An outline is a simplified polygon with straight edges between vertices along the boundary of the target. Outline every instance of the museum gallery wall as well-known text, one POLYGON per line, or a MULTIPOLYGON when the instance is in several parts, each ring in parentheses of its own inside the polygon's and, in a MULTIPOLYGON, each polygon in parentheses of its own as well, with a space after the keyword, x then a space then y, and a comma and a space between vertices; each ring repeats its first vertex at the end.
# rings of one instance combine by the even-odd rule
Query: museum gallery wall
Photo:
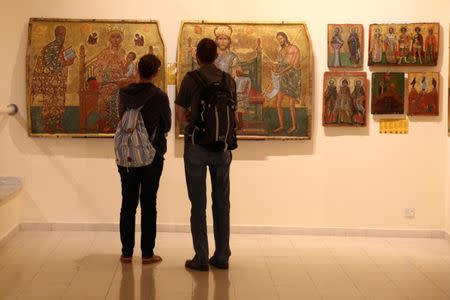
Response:
MULTIPOLYGON (((38 4, 30 1, 26 6, 3 11, 3 16, 12 27, 4 32, 9 44, 4 49, 3 101, 20 103, 21 124, 11 117, 1 133, 6 153, 0 164, 5 175, 25 176, 27 193, 25 217, 29 222, 115 222, 120 200, 118 176, 114 162, 113 141, 109 139, 47 139, 56 134, 48 134, 43 138, 29 138, 26 133, 25 64, 27 37, 27 26, 30 17, 48 16, 53 18, 96 19, 152 19, 158 21, 166 49, 166 63, 176 63, 180 28, 182 20, 213 20, 226 23, 240 21, 254 23, 261 22, 304 21, 308 27, 314 56, 311 140, 281 141, 240 141, 232 164, 233 224, 327 227, 331 226, 385 228, 436 228, 440 227, 443 195, 441 187, 445 179, 442 159, 446 154, 446 147, 442 147, 442 133, 447 131, 447 124, 448 42, 448 4, 438 0, 440 8, 413 1, 411 7, 421 7, 412 13, 401 8, 405 5, 392 2, 384 2, 368 7, 354 5, 347 0, 332 10, 324 10, 323 2, 291 3, 287 9, 278 3, 265 2, 265 7, 256 2, 239 4, 240 9, 236 12, 236 6, 224 5, 218 10, 211 10, 207 1, 187 3, 178 0, 160 6, 139 0, 131 1, 125 5, 108 1, 71 3, 55 6, 54 1, 44 0, 38 4), (437 66, 368 66, 369 24, 374 23, 440 22, 440 48, 437 66), (407 117, 407 93, 408 83, 405 77, 405 114, 371 115, 372 72, 441 72, 440 116, 407 117), (323 80, 325 71, 367 72, 366 126, 352 127, 322 127, 323 80), (363 24, 362 67, 332 69, 327 66, 327 23, 363 24), (379 118, 386 117, 411 119, 409 134, 387 136, 378 134, 379 118), (420 207, 420 218, 409 220, 402 219, 403 207, 420 207), (341 187, 348 183, 348 177, 352 179, 354 192, 350 194, 341 187), (250 213, 256 202, 260 208, 257 215, 250 213), (419 158, 414 167, 410 166, 410 157, 419 158), (433 181, 423 174, 435 174, 433 181), (390 5, 389 11, 380 6, 390 5), (49 174, 45 181, 42 174, 49 174)), ((159 210, 160 222, 187 224, 186 208, 189 204, 183 187, 185 182, 182 162, 183 140, 175 138, 175 124, 168 136, 168 149, 164 174, 161 182, 159 210)), ((170 103, 174 109, 176 87, 167 80, 170 103)), ((289 102, 284 101, 286 135, 290 127, 289 102)), ((44 41, 38 51, 54 39, 54 34, 44 41)), ((68 68, 69 76, 79 59, 78 48, 76 61, 68 68)), ((347 51, 347 38, 344 33, 343 54, 347 51)), ((273 46, 280 47, 275 37, 273 46)), ((73 46, 66 41, 65 48, 73 46)))

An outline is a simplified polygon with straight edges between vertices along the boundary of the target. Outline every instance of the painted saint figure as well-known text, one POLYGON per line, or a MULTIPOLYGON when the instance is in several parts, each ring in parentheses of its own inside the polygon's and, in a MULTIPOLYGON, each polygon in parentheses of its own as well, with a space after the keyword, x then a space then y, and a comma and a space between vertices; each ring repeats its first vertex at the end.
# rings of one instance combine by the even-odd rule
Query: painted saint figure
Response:
POLYGON ((398 64, 401 64, 403 60, 405 64, 406 62, 407 64, 407 58, 408 58, 411 40, 408 34, 407 33, 407 28, 405 27, 401 27, 400 31, 401 33, 399 37, 398 45, 399 51, 399 59, 398 64))
POLYGON ((248 109, 248 96, 250 92, 251 85, 251 81, 249 77, 245 75, 240 63, 239 58, 231 49, 231 35, 233 31, 229 25, 223 25, 215 28, 214 31, 214 35, 216 36, 217 50, 218 55, 214 63, 218 68, 232 76, 236 82, 236 89, 238 100, 238 112, 242 112, 248 109))
POLYGON ((123 33, 119 30, 114 30, 109 33, 109 46, 100 52, 95 63, 94 68, 95 75, 100 84, 99 88, 98 111, 100 115, 99 132, 104 133, 114 133, 118 122, 118 110, 119 88, 126 83, 121 81, 125 78, 124 66, 126 65, 126 61, 125 57, 126 53, 121 44, 123 40, 123 33))
MULTIPOLYGON (((238 106, 237 110, 238 116, 242 113, 248 109, 248 96, 250 92, 251 85, 251 81, 249 77, 245 75, 244 71, 241 66, 238 56, 231 49, 231 40, 232 28, 228 25, 224 25, 214 28, 215 39, 218 47, 218 56, 215 62, 216 66, 223 71, 230 74, 235 79, 236 83, 237 96, 238 106)), ((239 121, 238 127, 242 126, 242 120, 238 117, 239 121)))
POLYGON ((412 46, 412 50, 413 62, 416 63, 418 58, 419 64, 423 63, 422 57, 423 55, 423 50, 424 44, 423 37, 421 33, 421 27, 417 27, 413 30, 415 30, 415 34, 413 35, 412 46))
POLYGON ((77 55, 72 48, 65 50, 64 45, 66 33, 66 28, 63 26, 57 26, 54 32, 55 36, 55 40, 46 45, 42 50, 40 55, 37 59, 37 62, 32 77, 32 84, 31 91, 32 99, 38 95, 42 95, 43 99, 42 112, 42 118, 44 126, 44 131, 51 133, 57 131, 64 131, 62 122, 65 109, 65 101, 67 85, 68 71, 68 66, 72 65, 77 55))
POLYGON ((330 42, 331 46, 333 49, 334 56, 333 57, 333 64, 331 64, 335 67, 337 67, 341 66, 340 50, 344 44, 344 43, 343 39, 341 35, 341 31, 339 27, 334 28, 334 32, 330 42))
POLYGON ((137 79, 138 74, 138 70, 137 66, 134 61, 135 60, 137 56, 135 52, 131 51, 127 54, 126 59, 126 63, 124 67, 125 75, 128 78, 133 78, 137 79))
POLYGON ((354 124, 363 125, 365 124, 365 104, 366 98, 364 88, 362 84, 361 80, 356 80, 355 83, 354 89, 351 95, 353 103, 354 112, 353 115, 352 120, 354 124))
POLYGON ((437 61, 437 56, 438 50, 437 41, 436 37, 433 32, 433 28, 429 28, 428 31, 428 35, 426 36, 425 43, 425 59, 426 63, 431 65, 435 65, 437 61))
POLYGON ((301 87, 300 80, 300 51, 298 47, 290 42, 285 32, 278 32, 276 36, 280 46, 278 57, 278 62, 274 65, 272 70, 275 75, 279 75, 280 89, 276 96, 276 104, 278 117, 279 127, 273 130, 275 133, 284 130, 284 119, 282 107, 282 100, 286 97, 289 101, 289 105, 291 121, 291 126, 287 131, 287 133, 294 133, 297 129, 297 119, 296 115, 295 102, 300 99, 300 91, 301 87))
POLYGON ((380 80, 378 87, 378 96, 374 97, 373 108, 373 112, 379 114, 388 114, 403 113, 404 109, 403 96, 399 95, 397 89, 398 87, 394 77, 392 79, 390 74, 385 74, 382 80, 380 80))
POLYGON ((352 64, 357 65, 360 63, 361 53, 361 48, 360 41, 358 36, 358 32, 356 27, 353 27, 348 38, 347 43, 349 50, 349 59, 352 64))
POLYGON ((88 44, 93 45, 97 44, 98 36, 96 32, 94 32, 90 34, 88 38, 88 44))
POLYGON ((385 38, 385 51, 386 59, 387 63, 391 64, 395 64, 397 61, 397 56, 396 58, 397 52, 397 37, 396 35, 393 27, 389 27, 388 32, 388 33, 385 38))
POLYGON ((328 82, 327 88, 325 94, 325 106, 324 119, 324 123, 327 124, 336 123, 337 117, 335 113, 334 113, 337 101, 338 94, 336 85, 335 84, 335 80, 331 79, 328 82))
POLYGON ((231 50, 231 39, 232 29, 229 25, 224 25, 214 28, 215 40, 218 47, 218 56, 215 62, 216 66, 223 71, 228 73, 234 77, 244 74, 243 73, 238 56, 231 50))
POLYGON ((383 47, 381 31, 381 29, 377 27, 372 38, 371 48, 371 59, 373 63, 381 63, 382 59, 383 47))
POLYGON ((428 113, 438 115, 439 113, 439 95, 437 89, 437 80, 433 77, 431 81, 432 86, 432 90, 427 94, 427 111, 428 113))
POLYGON ((411 114, 415 114, 419 112, 420 110, 418 109, 419 99, 419 94, 416 89, 415 86, 417 82, 416 81, 416 77, 414 77, 412 81, 410 83, 410 91, 408 97, 408 107, 409 111, 411 114))
POLYGON ((144 36, 137 33, 135 34, 135 38, 134 40, 135 46, 141 47, 144 46, 144 36))
POLYGON ((353 108, 353 103, 349 87, 349 83, 347 79, 343 79, 340 86, 338 94, 337 102, 334 113, 337 115, 337 123, 352 124, 353 108))

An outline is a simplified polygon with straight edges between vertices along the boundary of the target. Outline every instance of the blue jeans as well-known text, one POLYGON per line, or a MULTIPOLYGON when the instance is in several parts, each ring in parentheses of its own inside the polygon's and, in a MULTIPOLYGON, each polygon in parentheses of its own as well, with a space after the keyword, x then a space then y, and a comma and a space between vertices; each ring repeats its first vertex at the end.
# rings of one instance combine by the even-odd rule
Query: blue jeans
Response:
POLYGON ((232 158, 231 151, 214 152, 200 146, 192 144, 186 141, 184 151, 185 173, 188 192, 191 203, 191 213, 190 222, 194 248, 196 255, 196 260, 201 264, 207 264, 209 257, 207 232, 206 217, 206 205, 207 201, 206 190, 206 169, 209 168, 212 190, 212 209, 213 215, 215 247, 214 258, 217 262, 228 262, 228 259, 231 254, 229 243, 230 231, 230 199, 229 201, 230 190, 229 171, 232 158))

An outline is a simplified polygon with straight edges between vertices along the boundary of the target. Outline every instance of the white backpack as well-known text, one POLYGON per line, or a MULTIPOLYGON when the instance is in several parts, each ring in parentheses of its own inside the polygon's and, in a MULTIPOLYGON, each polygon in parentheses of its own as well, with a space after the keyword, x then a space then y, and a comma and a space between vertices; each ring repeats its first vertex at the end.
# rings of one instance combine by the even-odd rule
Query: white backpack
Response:
POLYGON ((114 138, 115 148, 116 162, 118 166, 129 167, 140 167, 150 165, 154 158, 156 151, 151 143, 154 140, 156 132, 156 127, 151 139, 150 141, 140 110, 141 112, 142 106, 137 109, 127 109, 119 122, 114 138))

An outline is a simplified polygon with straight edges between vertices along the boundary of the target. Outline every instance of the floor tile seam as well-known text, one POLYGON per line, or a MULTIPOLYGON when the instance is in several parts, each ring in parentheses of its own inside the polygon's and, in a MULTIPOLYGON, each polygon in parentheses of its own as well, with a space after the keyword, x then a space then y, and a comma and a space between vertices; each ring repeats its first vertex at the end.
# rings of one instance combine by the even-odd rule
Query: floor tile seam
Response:
POLYGON ((405 254, 406 259, 407 259, 412 266, 429 281, 433 286, 439 290, 444 294, 450 299, 450 293, 440 287, 426 272, 421 269, 421 266, 420 266, 414 262, 414 260, 409 257, 409 256, 405 254))
POLYGON ((423 276, 436 288, 446 295, 446 296, 450 298, 450 294, 435 283, 435 281, 426 274, 414 261, 411 257, 400 249, 395 247, 392 243, 391 241, 387 240, 387 242, 396 252, 401 253, 401 256, 404 256, 406 261, 411 265, 423 276))
MULTIPOLYGON (((305 264, 305 269, 306 271, 308 276, 312 282, 318 294, 321 298, 322 299, 326 299, 323 297, 325 297, 322 292, 318 287, 317 284, 313 278, 313 277, 310 272, 308 267, 305 264)), ((327 243, 322 243, 322 245, 331 255, 330 248, 325 244, 327 243)))
MULTIPOLYGON (((81 266, 79 265, 77 265, 76 270, 73 275, 62 295, 61 298, 65 298, 64 297, 68 292, 73 283, 74 280, 80 272, 81 266)), ((82 252, 81 250, 81 257, 85 257, 89 252, 93 245, 95 240, 96 240, 98 235, 96 232, 91 239, 90 237, 90 242, 82 252)))
POLYGON ((333 257, 333 258, 336 263, 347 277, 349 279, 353 286, 364 299, 367 299, 365 295, 360 289, 356 283, 351 277, 345 269, 344 267, 337 257, 333 250, 334 249, 331 249, 329 245, 325 245, 328 249, 331 257, 333 257))
POLYGON ((281 300, 280 296, 276 288, 274 280, 272 273, 268 264, 268 255, 266 255, 266 254, 260 240, 258 238, 258 243, 260 248, 263 255, 264 261, 265 266, 268 273, 271 281, 271 285, 275 292, 278 300, 281 300))
MULTIPOLYGON (((401 295, 406 297, 407 299, 411 299, 410 298, 407 293, 405 295, 405 292, 403 288, 399 285, 397 281, 390 276, 389 272, 385 271, 376 261, 370 254, 366 249, 362 249, 367 253, 367 255, 379 269, 386 277, 389 281, 396 289, 401 295)), ((387 239, 384 239, 387 244, 388 245, 392 247, 392 246, 387 239)))
MULTIPOLYGON (((303 260, 300 253, 296 253, 296 255, 298 258, 300 262, 301 266, 303 266, 307 275, 309 279, 312 283, 314 287, 315 292, 323 299, 322 295, 320 293, 319 289, 317 285, 313 279, 311 274, 303 260)), ((289 238, 289 240, 291 244, 294 249, 297 249, 294 244, 291 238, 289 238)))
POLYGON ((111 280, 105 295, 104 299, 107 299, 108 296, 111 291, 111 290, 114 280, 115 279, 117 274, 118 274, 118 270, 121 263, 120 260, 117 260, 115 269, 113 273, 113 277, 112 275, 111 280))
MULTIPOLYGON (((32 283, 38 275, 42 270, 44 266, 49 259, 56 250, 61 243, 63 239, 63 238, 62 234, 58 239, 57 243, 56 244, 53 248, 53 249, 49 251, 48 255, 46 255, 39 266, 37 271, 36 272, 33 276, 28 283, 32 283)), ((18 296, 22 295, 25 291, 26 285, 24 285, 24 286, 20 288, 17 294, 18 296)))

